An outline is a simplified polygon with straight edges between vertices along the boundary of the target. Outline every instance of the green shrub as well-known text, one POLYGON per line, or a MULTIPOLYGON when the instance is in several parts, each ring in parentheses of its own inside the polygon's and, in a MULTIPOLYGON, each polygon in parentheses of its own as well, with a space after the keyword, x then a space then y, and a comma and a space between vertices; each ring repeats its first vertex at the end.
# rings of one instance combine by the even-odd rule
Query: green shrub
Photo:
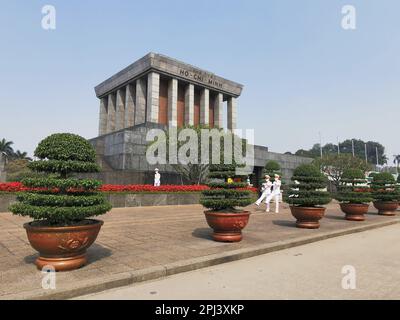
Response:
POLYGON ((211 189, 202 191, 200 202, 203 206, 214 211, 233 212, 242 212, 234 207, 243 207, 250 204, 254 201, 251 190, 246 190, 247 183, 240 181, 228 182, 229 179, 241 178, 235 173, 236 165, 226 165, 222 164, 220 165, 210 165, 208 177, 212 181, 207 184, 211 189))
POLYGON ((348 169, 343 172, 341 181, 338 188, 338 192, 336 198, 339 202, 359 204, 369 203, 373 200, 371 196, 370 190, 368 184, 366 187, 367 180, 362 170, 358 169, 348 169))
POLYGON ((313 164, 303 164, 296 168, 291 179, 293 182, 288 186, 288 190, 284 195, 284 200, 291 205, 296 206, 313 207, 329 203, 331 199, 329 192, 320 189, 327 188, 327 179, 313 164))
POLYGON ((374 176, 373 180, 371 183, 371 185, 373 200, 379 202, 385 202, 400 201, 400 193, 396 184, 396 181, 391 173, 387 172, 383 172, 374 176))
POLYGON ((282 178, 281 167, 278 162, 277 162, 273 160, 268 160, 263 170, 261 183, 264 183, 265 179, 265 175, 269 175, 270 177, 270 181, 273 182, 274 182, 274 175, 277 174, 281 176, 282 178))
POLYGON ((38 173, 46 173, 51 175, 44 177, 23 178, 22 182, 26 187, 35 188, 34 191, 25 192, 16 196, 19 202, 10 206, 10 210, 15 214, 26 216, 50 225, 70 225, 75 224, 89 217, 103 214, 110 210, 111 206, 97 190, 101 185, 100 181, 88 179, 77 179, 68 175, 79 172, 98 172, 99 168, 95 161, 95 151, 88 141, 78 135, 63 133, 61 134, 54 134, 41 141, 35 151, 35 155, 39 160, 29 163, 29 168, 38 173))

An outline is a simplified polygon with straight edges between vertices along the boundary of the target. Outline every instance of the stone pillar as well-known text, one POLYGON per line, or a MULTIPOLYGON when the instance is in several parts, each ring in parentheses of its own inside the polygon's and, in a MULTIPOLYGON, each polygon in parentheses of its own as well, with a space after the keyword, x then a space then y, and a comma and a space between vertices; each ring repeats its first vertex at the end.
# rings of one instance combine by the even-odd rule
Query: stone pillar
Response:
POLYGON ((168 118, 169 126, 176 127, 177 127, 177 106, 178 86, 178 80, 176 79, 170 79, 168 85, 168 118))
POLYGON ((204 125, 208 125, 209 123, 209 90, 205 88, 201 90, 200 105, 200 124, 204 125))
POLYGON ((108 118, 107 111, 107 103, 108 99, 107 97, 103 97, 101 98, 100 99, 100 103, 99 122, 99 135, 103 135, 107 133, 107 116, 108 118))
POLYGON ((115 109, 116 111, 115 104, 116 100, 115 93, 110 93, 108 96, 107 111, 108 115, 107 122, 107 133, 109 133, 115 131, 115 109))
POLYGON ((188 125, 194 125, 194 85, 192 84, 188 84, 185 89, 185 124, 188 125))
POLYGON ((147 104, 146 121, 151 122, 158 123, 159 101, 159 92, 160 80, 160 76, 159 74, 154 72, 150 72, 148 75, 147 90, 147 104))
POLYGON ((228 129, 233 130, 231 129, 236 129, 237 121, 237 114, 236 116, 237 110, 237 102, 235 97, 230 97, 228 98, 227 117, 227 125, 228 129))
POLYGON ((135 101, 136 105, 135 106, 136 108, 135 113, 134 124, 136 125, 140 124, 145 123, 146 119, 146 83, 145 79, 141 78, 136 81, 136 88, 135 92, 136 96, 135 101))
POLYGON ((120 130, 124 128, 125 106, 125 91, 122 89, 118 89, 116 95, 116 114, 115 119, 116 117, 115 124, 115 129, 116 131, 120 130))
POLYGON ((124 128, 130 127, 134 125, 135 109, 135 105, 134 101, 135 91, 133 85, 129 84, 126 86, 125 97, 125 105, 124 124, 124 128))
POLYGON ((223 126, 223 95, 222 93, 218 93, 215 100, 214 107, 214 125, 215 127, 222 128, 223 126))

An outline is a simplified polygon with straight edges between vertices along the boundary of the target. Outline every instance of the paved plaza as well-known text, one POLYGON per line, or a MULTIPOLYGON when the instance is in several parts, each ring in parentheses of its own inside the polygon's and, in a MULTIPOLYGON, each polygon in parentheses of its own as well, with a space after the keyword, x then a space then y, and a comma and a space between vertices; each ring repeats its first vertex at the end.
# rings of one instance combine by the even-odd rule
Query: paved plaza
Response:
POLYGON ((249 257, 331 237, 378 227, 399 222, 399 217, 379 217, 372 206, 365 222, 351 222, 345 220, 336 203, 331 203, 328 207, 325 217, 321 222, 321 228, 317 230, 308 230, 295 228, 294 221, 286 204, 279 214, 267 214, 261 209, 253 205, 247 208, 252 212, 249 224, 244 231, 244 240, 239 243, 218 243, 211 240, 212 231, 206 223, 202 206, 198 205, 121 208, 115 209, 101 218, 105 223, 95 244, 88 250, 89 264, 82 268, 71 272, 57 273, 55 290, 50 289, 46 290, 42 289, 42 276, 33 263, 37 255, 28 242, 22 224, 30 220, 7 213, 0 213, 0 224, 2 232, 0 234, 0 299, 63 298, 68 298, 147 280, 249 257))

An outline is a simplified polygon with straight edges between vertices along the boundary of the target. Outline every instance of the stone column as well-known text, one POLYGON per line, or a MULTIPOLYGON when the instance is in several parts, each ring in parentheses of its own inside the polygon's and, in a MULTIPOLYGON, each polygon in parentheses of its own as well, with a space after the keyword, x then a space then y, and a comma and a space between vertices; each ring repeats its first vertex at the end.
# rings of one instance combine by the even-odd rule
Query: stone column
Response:
POLYGON ((237 121, 237 114, 236 116, 237 110, 237 102, 235 97, 230 97, 228 98, 227 117, 227 125, 228 129, 233 130, 231 129, 236 129, 237 121))
POLYGON ((222 128, 223 126, 223 95, 222 93, 218 93, 215 99, 214 110, 214 125, 215 127, 222 128))
POLYGON ((135 106, 136 108, 135 113, 134 124, 136 125, 140 124, 145 123, 146 119, 146 83, 145 79, 141 78, 136 81, 136 96, 135 101, 136 105, 135 106))
POLYGON ((120 130, 124 128, 125 106, 125 93, 123 89, 118 89, 116 95, 116 114, 115 119, 116 117, 115 124, 115 129, 116 131, 120 130))
POLYGON ((160 76, 159 74, 154 72, 150 72, 148 75, 147 90, 147 104, 146 121, 151 122, 158 123, 159 101, 159 92, 160 80, 160 76))
POLYGON ((100 99, 100 103, 99 122, 99 135, 103 135, 107 133, 107 116, 108 118, 107 111, 107 103, 108 99, 107 97, 103 97, 101 98, 100 99))
POLYGON ((205 88, 201 90, 200 105, 200 124, 207 125, 209 124, 209 90, 205 88))
POLYGON ((170 79, 168 85, 168 116, 169 126, 176 127, 177 127, 177 106, 178 86, 178 80, 176 79, 170 79))
POLYGON ((125 105, 124 124, 124 128, 130 127, 134 125, 135 109, 135 105, 134 101, 135 91, 133 85, 129 84, 126 86, 125 105))
POLYGON ((116 100, 115 93, 110 93, 108 96, 107 111, 108 115, 107 122, 107 133, 109 133, 115 131, 115 104, 116 100))
POLYGON ((194 85, 192 84, 188 84, 185 89, 185 124, 190 125, 194 125, 194 85))

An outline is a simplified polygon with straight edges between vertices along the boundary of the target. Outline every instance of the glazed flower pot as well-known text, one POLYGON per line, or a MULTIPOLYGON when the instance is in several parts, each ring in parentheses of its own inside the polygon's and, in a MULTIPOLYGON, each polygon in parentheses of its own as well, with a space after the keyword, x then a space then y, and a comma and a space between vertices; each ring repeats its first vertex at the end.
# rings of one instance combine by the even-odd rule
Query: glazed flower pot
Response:
POLYGON ((204 211, 208 225, 213 229, 213 240, 220 242, 238 242, 242 240, 242 234, 241 230, 247 225, 249 218, 250 213, 248 211, 244 211, 239 213, 223 213, 212 211, 204 211))
POLYGON ((319 221, 324 215, 326 208, 324 207, 308 207, 294 206, 290 206, 291 211, 292 215, 296 218, 296 227, 301 228, 312 229, 316 229, 320 227, 319 221))
POLYGON ((369 205, 367 204, 346 203, 345 203, 340 203, 341 210, 346 214, 345 218, 347 219, 345 220, 356 221, 362 221, 366 220, 364 215, 368 212, 369 205))
POLYGON ((39 252, 39 256, 34 263, 40 271, 45 266, 52 266, 57 271, 64 271, 76 269, 87 263, 86 253, 86 249, 92 245, 96 239, 103 223, 103 221, 91 219, 87 219, 85 224, 63 227, 41 226, 35 226, 32 222, 23 224, 27 233, 28 239, 32 247, 39 252))
POLYGON ((396 211, 399 205, 399 203, 397 202, 391 201, 393 202, 385 201, 377 201, 373 202, 374 206, 378 211, 378 215, 392 216, 396 215, 396 211))

